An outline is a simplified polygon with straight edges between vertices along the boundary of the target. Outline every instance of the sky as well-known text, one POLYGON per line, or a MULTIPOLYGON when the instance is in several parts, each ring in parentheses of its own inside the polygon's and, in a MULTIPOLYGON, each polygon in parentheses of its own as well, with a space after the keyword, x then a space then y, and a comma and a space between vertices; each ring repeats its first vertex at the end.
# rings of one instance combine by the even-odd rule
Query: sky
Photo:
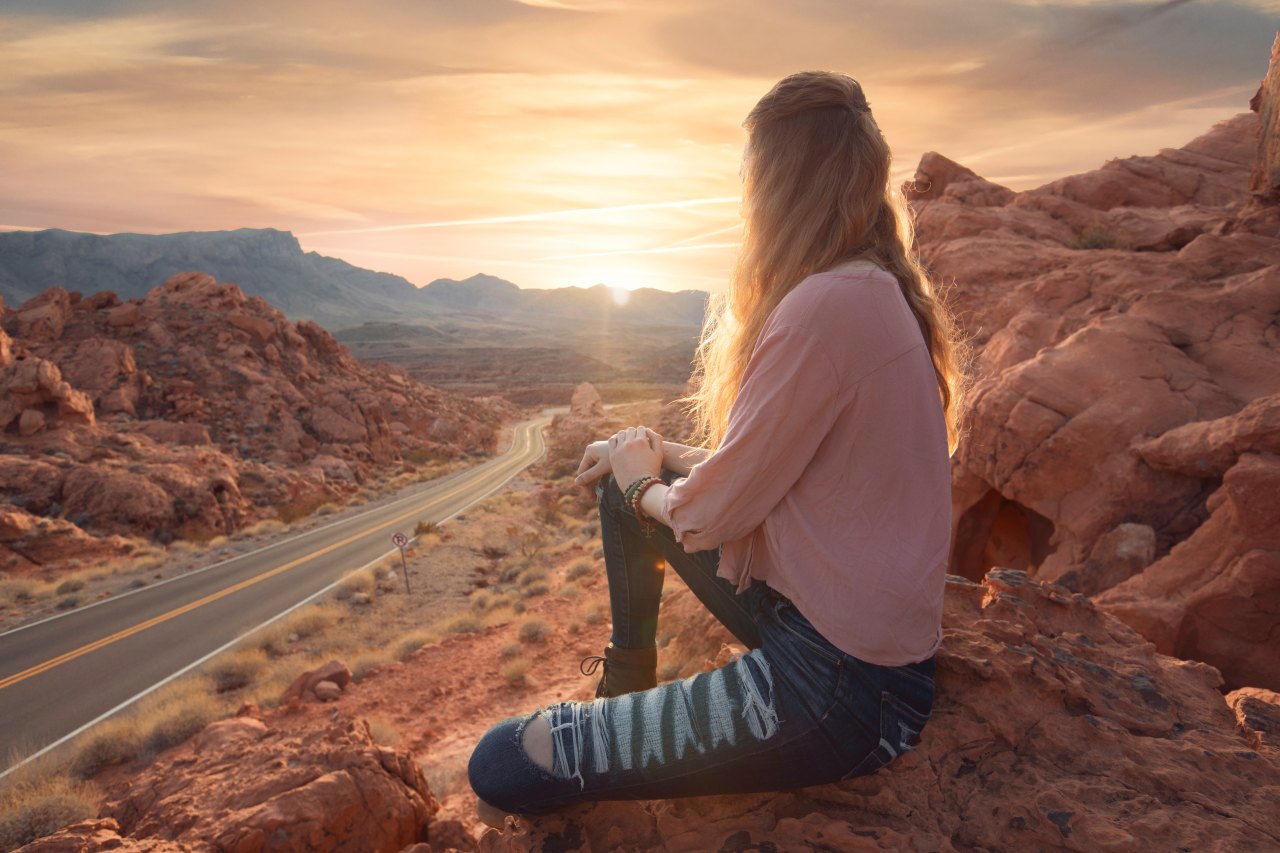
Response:
POLYGON ((800 69, 835 69, 858 78, 894 153, 894 180, 908 179, 924 151, 935 150, 1000 183, 1023 190, 1124 157, 1183 145, 1219 121, 1243 111, 1263 75, 1280 20, 1280 0, 1162 0, 1155 2, 996 0, 409 0, 352 3, 330 0, 0 0, 0 230, 55 227, 100 233, 275 228, 294 232, 305 249, 403 276, 416 284, 485 272, 527 287, 591 286, 723 289, 736 250, 744 116, 777 79, 800 69))

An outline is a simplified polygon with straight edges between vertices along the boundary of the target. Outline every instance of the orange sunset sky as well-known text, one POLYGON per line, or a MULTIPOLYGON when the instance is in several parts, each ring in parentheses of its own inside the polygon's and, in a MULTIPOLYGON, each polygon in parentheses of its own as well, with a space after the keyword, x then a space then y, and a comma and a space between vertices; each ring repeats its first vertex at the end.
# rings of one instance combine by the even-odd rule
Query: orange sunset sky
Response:
POLYGON ((304 248, 405 277, 417 284, 484 271, 529 287, 606 285, 720 290, 735 252, 742 117, 779 76, 807 68, 832 68, 858 77, 895 153, 896 177, 909 178, 922 152, 934 149, 1009 187, 1024 189, 1122 157, 1184 144, 1219 120, 1244 110, 1264 72, 1280 16, 1277 0, 1176 0, 1150 3, 1014 0, 635 0, 484 0, 379 2, 3 0, 0 4, 0 230, 55 227, 104 233, 271 227, 294 232, 304 248))

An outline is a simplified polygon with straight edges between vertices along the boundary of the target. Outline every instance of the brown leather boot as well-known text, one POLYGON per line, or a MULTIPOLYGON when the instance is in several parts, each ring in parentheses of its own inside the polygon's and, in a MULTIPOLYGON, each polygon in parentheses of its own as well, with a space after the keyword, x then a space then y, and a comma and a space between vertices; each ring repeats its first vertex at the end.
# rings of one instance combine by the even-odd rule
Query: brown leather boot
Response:
POLYGON ((610 643, 605 649, 605 656, 591 656, 583 659, 579 670, 585 675, 592 675, 603 663, 604 673, 597 686, 595 695, 602 698, 618 696, 633 692, 645 690, 656 686, 656 671, 657 655, 656 648, 644 649, 632 649, 617 647, 610 643))

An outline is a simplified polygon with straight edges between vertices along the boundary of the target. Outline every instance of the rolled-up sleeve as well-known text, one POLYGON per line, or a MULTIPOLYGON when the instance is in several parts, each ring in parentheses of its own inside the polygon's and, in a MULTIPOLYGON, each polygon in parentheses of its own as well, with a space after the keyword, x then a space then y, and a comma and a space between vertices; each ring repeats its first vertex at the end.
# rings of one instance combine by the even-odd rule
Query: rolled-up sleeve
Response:
POLYGON ((678 542, 689 552, 708 550, 742 537, 758 527, 804 472, 836 418, 840 379, 830 357, 812 331, 802 326, 789 325, 764 332, 747 365, 738 397, 732 406, 722 444, 713 454, 692 469, 687 477, 675 480, 663 499, 663 508, 678 542))

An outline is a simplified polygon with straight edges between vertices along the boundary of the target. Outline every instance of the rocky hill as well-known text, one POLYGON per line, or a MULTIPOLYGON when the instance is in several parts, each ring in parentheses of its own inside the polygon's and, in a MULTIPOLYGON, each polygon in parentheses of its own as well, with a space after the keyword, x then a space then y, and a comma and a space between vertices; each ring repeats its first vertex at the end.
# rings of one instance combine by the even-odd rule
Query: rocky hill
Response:
POLYGON ((373 471, 401 467, 407 455, 418 462, 493 452, 499 423, 510 407, 492 400, 462 398, 423 386, 388 368, 356 361, 326 330, 309 321, 292 322, 265 301, 199 272, 176 275, 141 298, 123 300, 108 290, 88 296, 54 287, 16 307, 0 306, 0 569, 18 573, 72 558, 116 550, 123 535, 203 538, 232 531, 287 504, 327 500, 353 491, 373 471))

